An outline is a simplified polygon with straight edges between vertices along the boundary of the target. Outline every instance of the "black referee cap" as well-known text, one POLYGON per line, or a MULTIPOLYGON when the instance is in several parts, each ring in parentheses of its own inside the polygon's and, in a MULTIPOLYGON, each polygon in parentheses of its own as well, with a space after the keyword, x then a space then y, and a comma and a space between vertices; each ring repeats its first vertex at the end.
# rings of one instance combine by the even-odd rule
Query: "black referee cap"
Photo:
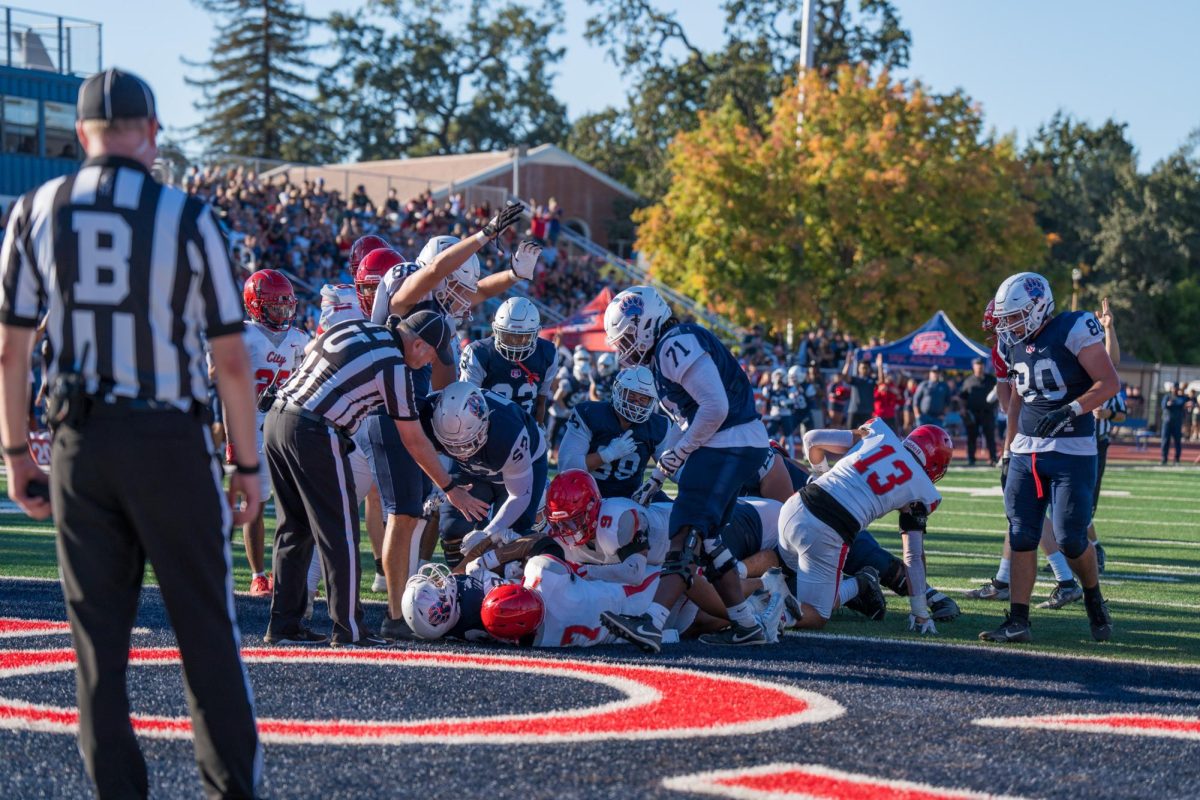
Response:
POLYGON ((111 68, 88 77, 80 88, 77 103, 77 119, 82 120, 106 120, 148 118, 156 117, 156 108, 153 94, 148 84, 136 75, 115 68, 111 68))
POLYGON ((440 362, 447 366, 454 364, 452 348, 453 328, 444 316, 429 310, 419 310, 402 319, 394 315, 388 318, 387 325, 395 330, 403 330, 422 339, 434 349, 440 362))

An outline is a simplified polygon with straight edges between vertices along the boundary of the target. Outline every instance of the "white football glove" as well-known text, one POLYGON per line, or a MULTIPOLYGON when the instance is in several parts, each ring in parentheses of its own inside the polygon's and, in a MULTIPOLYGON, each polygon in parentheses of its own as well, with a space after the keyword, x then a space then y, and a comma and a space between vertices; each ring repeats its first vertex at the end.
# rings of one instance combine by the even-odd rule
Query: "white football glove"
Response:
POLYGON ((631 498, 634 502, 644 506, 648 506, 653 498, 662 488, 665 477, 656 467, 652 472, 650 478, 645 481, 639 488, 632 493, 631 498))
POLYGON ((489 541, 488 531, 484 530, 472 530, 463 537, 460 548, 463 554, 471 553, 489 541))
POLYGON ((658 469, 667 476, 674 476, 683 465, 687 457, 682 455, 671 449, 665 449, 656 460, 658 469))
POLYGON ((914 632, 924 635, 937 635, 938 632, 932 618, 919 617, 909 614, 908 630, 914 632))
POLYGON ((522 279, 529 280, 533 278, 535 268, 542 250, 541 246, 530 240, 525 240, 520 243, 512 256, 511 267, 513 274, 522 279))
POLYGON ((633 438, 633 430, 627 430, 622 436, 613 440, 607 445, 601 447, 596 451, 606 465, 637 451, 637 445, 633 438))

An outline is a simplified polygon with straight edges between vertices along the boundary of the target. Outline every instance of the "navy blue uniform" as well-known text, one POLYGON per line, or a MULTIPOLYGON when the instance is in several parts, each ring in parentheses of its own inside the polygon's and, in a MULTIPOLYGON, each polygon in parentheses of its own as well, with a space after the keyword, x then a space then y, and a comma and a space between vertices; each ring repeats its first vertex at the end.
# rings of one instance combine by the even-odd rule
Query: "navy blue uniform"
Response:
POLYGON ((651 363, 661 403, 675 421, 692 423, 699 408, 697 401, 680 383, 689 369, 707 354, 711 359, 727 397, 728 411, 716 434, 692 453, 675 477, 679 491, 671 513, 669 528, 672 536, 686 526, 698 528, 704 537, 711 537, 730 519, 740 487, 755 477, 767 456, 767 437, 755 404, 754 393, 745 374, 728 349, 709 331, 698 325, 687 323, 671 326, 656 343, 651 363))
MULTIPOLYGON (((641 484, 650 459, 659 449, 668 432, 669 422, 664 414, 654 412, 645 422, 633 425, 629 428, 637 445, 636 452, 591 471, 603 497, 631 497, 641 484)), ((577 463, 590 452, 594 452, 623 435, 622 420, 610 402, 588 401, 577 405, 568 421, 567 433, 559 453, 559 469, 586 468, 586 463, 577 463), (575 436, 586 440, 586 445, 577 444, 575 436)))
POLYGON ((485 592, 483 585, 473 576, 459 574, 452 576, 456 582, 458 603, 460 615, 458 621, 445 634, 445 638, 450 638, 467 641, 478 641, 490 638, 482 622, 481 613, 485 592))
POLYGON ((770 385, 762 390, 762 395, 766 411, 765 420, 769 436, 781 441, 790 434, 794 426, 792 420, 795 409, 795 397, 791 387, 785 386, 777 387, 770 385))
POLYGON ((1005 504, 1010 523, 1010 545, 1015 552, 1036 550, 1048 504, 1053 514, 1055 538, 1067 558, 1078 558, 1087 547, 1086 531, 1091 520, 1097 466, 1094 416, 1089 413, 1076 417, 1059 435, 1045 439, 1034 435, 1037 424, 1045 415, 1081 397, 1095 383, 1078 361, 1078 353, 1087 346, 1103 342, 1103 329, 1091 312, 1065 312, 1051 319, 1036 336, 1003 351, 1013 389, 1021 395, 1022 403, 1005 490, 1005 504))
POLYGON ((497 351, 494 336, 470 343, 463 351, 459 365, 459 380, 466 381, 493 392, 518 404, 530 415, 534 415, 538 396, 549 398, 549 384, 557 371, 558 357, 557 350, 552 343, 544 339, 537 339, 533 353, 523 361, 515 362, 504 357, 497 351))
POLYGON ((610 402, 612 397, 614 382, 615 384, 616 373, 601 376, 597 373, 593 378, 593 384, 597 398, 601 401, 606 402, 610 402))

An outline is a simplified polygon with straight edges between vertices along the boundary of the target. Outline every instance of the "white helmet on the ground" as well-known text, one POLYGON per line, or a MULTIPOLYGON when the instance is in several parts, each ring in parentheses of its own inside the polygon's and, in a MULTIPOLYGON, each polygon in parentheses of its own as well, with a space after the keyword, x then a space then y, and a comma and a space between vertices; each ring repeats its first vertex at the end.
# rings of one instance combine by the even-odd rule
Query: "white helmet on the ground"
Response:
POLYGON ((612 395, 613 407, 619 415, 635 425, 646 421, 653 411, 658 399, 653 374, 647 367, 638 366, 623 369, 617 375, 614 381, 612 395))
MULTIPOLYGON (((438 284, 433 293, 435 298, 446 314, 460 321, 465 320, 471 309, 481 274, 480 262, 477 255, 473 254, 461 265, 438 284)), ((438 236, 432 238, 425 244, 417 258, 417 263, 423 266, 427 266, 443 251, 460 241, 459 237, 451 236, 438 236)))
POLYGON ((426 640, 441 639, 460 619, 457 582, 446 565, 431 563, 424 565, 407 580, 402 599, 402 616, 417 637, 426 640))
POLYGON ((803 382, 804 376, 804 372, 799 365, 793 365, 788 369, 787 376, 787 383, 791 386, 798 386, 803 382))
POLYGON ((493 323, 494 340, 497 351, 504 357, 513 361, 523 361, 535 352, 540 325, 540 315, 537 308, 529 299, 522 297, 512 297, 505 300, 496 312, 493 323))
POLYGON ((656 290, 648 286, 635 286, 619 293, 605 310, 604 323, 607 343, 616 351, 620 365, 627 367, 645 363, 650 356, 663 324, 671 317, 671 310, 656 290))
POLYGON ((481 390, 472 383, 457 381, 444 388, 437 398, 432 417, 432 424, 435 435, 450 456, 457 459, 468 458, 479 450, 486 439, 489 425, 489 409, 481 390))
POLYGON ((616 356, 610 352, 603 352, 598 356, 596 364, 596 370, 599 375, 603 377, 614 374, 617 370, 618 366, 616 356))
POLYGON ((995 295, 993 314, 995 321, 995 332, 1003 344, 1010 347, 1026 340, 1040 329, 1044 323, 1054 312, 1054 301, 1050 285, 1043 276, 1032 272, 1024 272, 1010 276, 1000 286, 995 295))

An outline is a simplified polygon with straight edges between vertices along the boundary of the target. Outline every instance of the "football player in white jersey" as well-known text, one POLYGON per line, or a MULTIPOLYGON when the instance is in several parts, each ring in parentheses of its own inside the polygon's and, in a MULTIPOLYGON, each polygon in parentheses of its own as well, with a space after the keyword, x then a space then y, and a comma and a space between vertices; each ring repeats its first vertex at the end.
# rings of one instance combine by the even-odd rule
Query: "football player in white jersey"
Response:
POLYGON ((804 438, 805 451, 814 471, 819 474, 784 504, 779 517, 779 554, 796 575, 796 596, 803 605, 799 628, 823 628, 835 606, 869 593, 869 606, 884 606, 877 573, 868 566, 854 578, 842 580, 842 569, 849 545, 860 531, 889 512, 899 510, 911 610, 908 628, 925 633, 937 633, 927 604, 923 542, 926 520, 942 500, 934 485, 947 470, 953 448, 949 435, 940 427, 932 425, 919 426, 903 441, 878 418, 853 431, 825 429, 809 431, 804 438), (831 468, 828 456, 842 456, 831 468))
MULTIPOLYGON (((291 282, 279 271, 264 269, 253 273, 244 284, 243 299, 250 319, 246 322, 243 337, 249 356, 258 400, 256 445, 261 464, 263 442, 264 408, 268 407, 276 387, 282 384, 302 360, 309 337, 300 329, 292 327, 298 305, 291 282)), ((264 527, 263 514, 261 506, 257 518, 245 524, 243 532, 246 554, 253 575, 250 588, 251 596, 271 596, 271 579, 266 575, 264 561, 264 527)), ((266 470, 260 470, 261 496, 265 500, 270 494, 269 476, 266 470)), ((227 460, 234 461, 231 446, 227 451, 227 460)))
POLYGON ((602 498, 596 480, 584 469, 568 469, 556 476, 547 488, 546 517, 549 535, 562 547, 565 560, 578 566, 577 572, 586 579, 638 585, 649 571, 657 571, 666 555, 669 544, 668 529, 671 503, 659 503, 642 506, 626 498, 602 498))

